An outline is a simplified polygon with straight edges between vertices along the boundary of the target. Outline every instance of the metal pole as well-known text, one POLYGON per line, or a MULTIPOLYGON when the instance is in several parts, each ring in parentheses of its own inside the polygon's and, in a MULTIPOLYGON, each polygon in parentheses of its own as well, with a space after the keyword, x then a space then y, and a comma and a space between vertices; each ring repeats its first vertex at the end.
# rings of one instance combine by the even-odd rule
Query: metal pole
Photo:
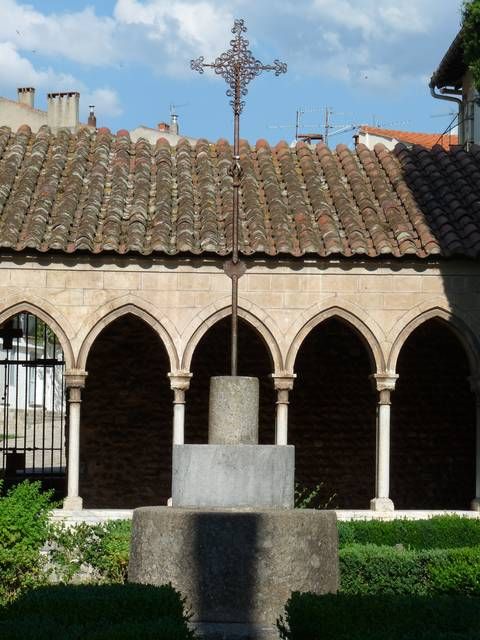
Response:
MULTIPOLYGON (((233 216, 232 243, 232 262, 235 267, 239 261, 238 253, 239 243, 239 192, 241 173, 239 151, 240 104, 240 71, 237 64, 236 71, 235 102, 234 113, 234 146, 232 166, 233 188, 233 201, 232 212, 233 216)), ((231 375, 236 377, 238 368, 237 364, 238 356, 238 274, 232 271, 232 304, 231 327, 231 375)))
POLYGON ((204 68, 209 67, 224 78, 229 86, 226 94, 232 98, 231 102, 234 112, 234 145, 232 163, 229 172, 233 180, 232 223, 232 259, 224 263, 224 270, 232 281, 231 318, 231 376, 237 376, 238 342, 238 281, 245 271, 246 267, 244 263, 239 260, 239 193, 242 171, 239 160, 239 137, 240 115, 244 105, 242 99, 247 93, 247 84, 263 71, 273 71, 276 76, 286 72, 288 66, 276 59, 272 65, 264 65, 254 57, 248 48, 249 42, 241 35, 247 31, 243 20, 235 20, 232 32, 235 37, 230 41, 231 49, 217 57, 213 63, 205 63, 203 56, 191 61, 191 68, 200 73, 204 73, 204 68))

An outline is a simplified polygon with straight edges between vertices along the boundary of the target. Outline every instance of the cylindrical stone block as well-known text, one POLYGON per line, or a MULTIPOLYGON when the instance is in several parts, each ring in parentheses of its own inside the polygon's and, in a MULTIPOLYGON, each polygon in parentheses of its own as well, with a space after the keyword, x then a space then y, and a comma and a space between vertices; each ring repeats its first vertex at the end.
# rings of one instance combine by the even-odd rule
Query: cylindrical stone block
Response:
POLYGON ((211 378, 210 385, 209 412, 209 444, 258 444, 259 389, 258 378, 238 376, 219 376, 211 378))
MULTIPOLYGON (((223 510, 177 509, 173 507, 145 507, 134 510, 128 580, 132 582, 160 585, 170 582, 186 599, 194 622, 256 624, 273 626, 293 591, 321 593, 337 592, 339 579, 338 538, 335 512, 304 509, 223 510)), ((265 636, 224 634, 214 637, 231 638, 257 638, 265 636)))

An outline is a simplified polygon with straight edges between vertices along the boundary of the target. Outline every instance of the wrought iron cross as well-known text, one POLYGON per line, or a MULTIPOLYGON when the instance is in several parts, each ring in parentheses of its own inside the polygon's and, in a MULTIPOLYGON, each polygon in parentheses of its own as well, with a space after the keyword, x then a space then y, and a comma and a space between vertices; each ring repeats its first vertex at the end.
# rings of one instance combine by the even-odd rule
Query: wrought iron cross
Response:
POLYGON ((239 260, 238 252, 239 248, 238 236, 239 224, 239 190, 242 174, 239 153, 239 135, 240 115, 246 103, 241 98, 247 95, 247 84, 263 71, 273 71, 277 77, 287 71, 287 65, 277 59, 270 65, 264 65, 254 57, 249 49, 249 41, 242 35, 247 31, 243 19, 236 19, 232 31, 234 37, 230 42, 231 48, 217 57, 213 63, 205 63, 203 56, 191 61, 191 69, 203 74, 205 68, 212 68, 216 74, 222 76, 229 86, 226 95, 231 98, 230 102, 234 113, 234 148, 232 162, 229 172, 233 180, 233 213, 232 258, 224 263, 224 270, 232 281, 231 324, 231 376, 237 375, 238 337, 238 280, 244 273, 246 269, 245 263, 239 260))

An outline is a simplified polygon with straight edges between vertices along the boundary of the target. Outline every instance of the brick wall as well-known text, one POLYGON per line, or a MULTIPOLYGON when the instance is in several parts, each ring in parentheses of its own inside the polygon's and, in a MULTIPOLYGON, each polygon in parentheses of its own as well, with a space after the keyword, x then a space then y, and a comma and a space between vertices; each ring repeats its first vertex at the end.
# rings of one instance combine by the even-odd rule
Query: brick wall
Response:
POLYGON ((85 390, 82 396, 80 493, 87 508, 128 508, 146 505, 165 504, 171 493, 172 395, 167 377, 169 366, 163 345, 153 330, 140 320, 132 316, 125 316, 109 324, 100 334, 92 347, 87 363, 88 376, 85 390))
POLYGON ((444 509, 466 509, 474 496, 475 403, 468 384, 469 368, 463 347, 450 329, 438 321, 429 321, 412 333, 400 353, 397 369, 399 376, 396 391, 392 394, 391 487, 391 496, 396 508, 444 509))
POLYGON ((295 367, 297 375, 290 401, 289 426, 289 441, 296 446, 296 477, 301 486, 312 487, 320 483, 324 483, 320 496, 323 501, 333 494, 337 494, 331 506, 342 508, 367 508, 374 492, 375 464, 375 396, 369 377, 372 371, 367 351, 360 339, 347 325, 335 319, 322 322, 307 336, 297 356, 295 367))
MULTIPOLYGON (((208 409, 209 381, 211 376, 230 375, 230 318, 225 318, 214 325, 204 336, 195 350, 191 368, 193 376, 187 396, 185 442, 190 443, 208 443, 208 409)), ((263 444, 274 444, 275 407, 276 395, 270 375, 273 369, 267 349, 257 332, 240 319, 239 324, 238 351, 238 374, 258 377, 260 382, 259 441, 263 444)))

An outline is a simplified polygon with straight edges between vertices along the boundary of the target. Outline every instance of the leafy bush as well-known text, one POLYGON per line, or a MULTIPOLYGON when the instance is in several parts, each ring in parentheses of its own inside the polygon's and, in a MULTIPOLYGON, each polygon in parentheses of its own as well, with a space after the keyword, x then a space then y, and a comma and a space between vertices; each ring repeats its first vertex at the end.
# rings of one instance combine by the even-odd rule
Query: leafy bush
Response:
POLYGON ((12 600, 26 589, 45 582, 46 576, 43 570, 44 559, 41 554, 41 550, 49 535, 49 515, 54 505, 51 501, 52 492, 41 493, 41 486, 39 482, 30 483, 26 481, 9 490, 6 495, 0 497, 0 604, 8 602, 12 600))
POLYGON ((437 516, 427 520, 416 520, 397 519, 387 522, 379 520, 340 522, 338 524, 340 547, 353 543, 395 546, 399 544, 412 549, 439 549, 472 547, 480 545, 480 520, 453 515, 437 516))
POLYGON ((427 597, 379 595, 375 596, 327 595, 320 596, 315 594, 294 592, 285 607, 285 613, 277 623, 281 640, 480 640, 480 633, 478 621, 480 617, 480 599, 459 597, 427 597))
POLYGON ((418 551, 384 546, 354 544, 342 548, 339 553, 340 571, 340 591, 345 594, 358 595, 396 594, 401 595, 425 595, 458 594, 480 596, 480 548, 422 550, 418 551))
POLYGON ((294 491, 294 508, 307 509, 311 508, 318 509, 336 509, 335 502, 337 497, 337 493, 329 494, 324 482, 313 486, 305 486, 296 481, 294 491))
POLYGON ((135 639, 192 640, 196 637, 188 627, 189 616, 185 609, 184 599, 170 584, 158 587, 131 584, 127 585, 79 585, 44 587, 31 591, 0 611, 0 637, 4 640, 20 639, 25 640, 80 640, 86 637, 97 640, 131 640, 135 639))
POLYGON ((75 526, 57 525, 53 527, 50 537, 50 557, 57 579, 64 584, 69 583, 82 568, 88 567, 94 571, 90 579, 100 582, 121 583, 126 582, 129 556, 129 550, 131 534, 131 521, 125 520, 113 520, 108 522, 94 525, 83 523, 75 526))
POLYGON ((480 0, 468 0, 463 3, 462 19, 463 33, 463 41, 464 59, 469 68, 472 73, 476 88, 480 90, 480 0))

